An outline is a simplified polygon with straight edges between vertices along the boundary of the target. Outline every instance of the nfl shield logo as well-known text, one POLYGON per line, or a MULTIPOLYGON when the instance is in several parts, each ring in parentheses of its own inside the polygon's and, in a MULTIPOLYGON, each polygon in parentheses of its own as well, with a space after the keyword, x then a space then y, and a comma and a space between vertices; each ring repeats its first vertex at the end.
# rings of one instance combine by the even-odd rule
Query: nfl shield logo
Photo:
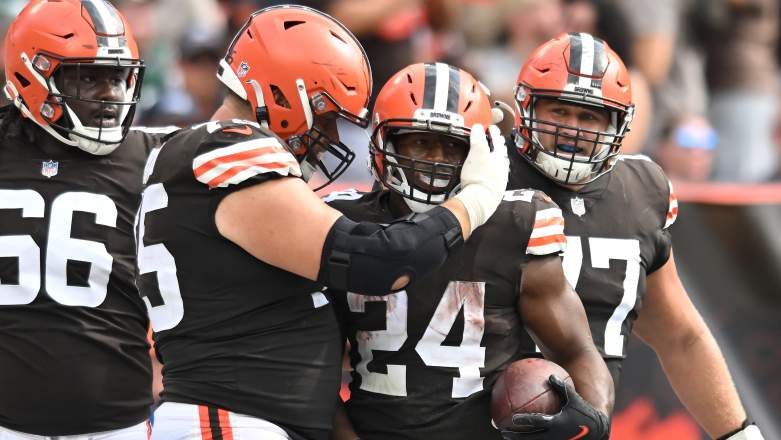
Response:
POLYGON ((245 77, 250 69, 250 67, 247 62, 241 62, 237 71, 237 75, 240 79, 241 78, 245 77))
POLYGON ((50 178, 58 174, 58 162, 50 160, 42 162, 41 173, 44 177, 50 178))
POLYGON ((578 216, 580 216, 584 215, 586 211, 584 201, 581 197, 575 197, 571 199, 571 204, 572 212, 578 216))

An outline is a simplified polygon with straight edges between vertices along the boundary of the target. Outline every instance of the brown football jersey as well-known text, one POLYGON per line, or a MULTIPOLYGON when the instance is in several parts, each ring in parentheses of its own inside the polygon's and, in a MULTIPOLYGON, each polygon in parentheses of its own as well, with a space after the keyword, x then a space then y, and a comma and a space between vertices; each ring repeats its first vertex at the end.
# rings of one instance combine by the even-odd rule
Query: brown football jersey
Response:
MULTIPOLYGON (((517 308, 523 268, 531 257, 560 254, 564 248, 563 219, 557 206, 543 193, 531 190, 509 191, 496 212, 487 223, 476 230, 461 250, 449 257, 441 269, 415 282, 404 290, 383 296, 364 296, 357 292, 332 292, 345 332, 351 343, 351 361, 353 368, 350 399, 347 403, 348 414, 359 436, 372 439, 500 439, 498 431, 491 426, 489 410, 491 385, 499 371, 521 355, 521 341, 525 334, 517 308)), ((402 214, 391 212, 388 190, 362 194, 351 190, 326 196, 328 203, 356 221, 388 222, 402 214)))
POLYGON ((133 223, 141 198, 141 176, 146 156, 160 141, 161 135, 132 129, 123 143, 110 155, 96 156, 54 141, 42 130, 35 127, 42 141, 40 145, 4 133, 0 139, 0 391, 0 425, 14 430, 41 435, 65 435, 107 431, 135 425, 148 417, 152 402, 150 361, 146 337, 148 326, 147 314, 134 283, 135 265, 133 223))
MULTIPOLYGON (((565 221, 565 232, 568 243, 563 261, 566 277, 580 296, 586 310, 594 342, 606 361, 617 385, 620 373, 621 362, 625 355, 625 346, 632 329, 632 325, 642 307, 647 275, 662 266, 670 258, 671 240, 668 229, 677 216, 678 206, 672 187, 660 167, 644 156, 620 156, 612 171, 576 192, 555 184, 516 154, 511 154, 511 172, 508 188, 533 187, 546 192, 561 207, 565 221)), ((533 351, 531 340, 527 338, 527 347, 533 351)))
POLYGON ((308 439, 328 439, 340 383, 341 346, 338 326, 331 306, 316 283, 262 262, 219 234, 213 217, 220 201, 233 192, 274 179, 297 175, 300 171, 294 157, 276 136, 253 123, 244 121, 216 121, 179 131, 151 154, 146 170, 146 185, 139 217, 139 289, 149 310, 158 355, 163 363, 164 401, 209 405, 267 420, 308 439))

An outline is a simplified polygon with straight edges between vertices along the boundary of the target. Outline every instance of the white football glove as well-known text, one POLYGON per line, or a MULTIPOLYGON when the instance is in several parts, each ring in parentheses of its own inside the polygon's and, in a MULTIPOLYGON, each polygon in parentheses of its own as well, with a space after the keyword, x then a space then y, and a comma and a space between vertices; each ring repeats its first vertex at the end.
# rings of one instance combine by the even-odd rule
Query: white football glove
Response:
POLYGON ((725 440, 765 440, 761 432, 757 426, 753 424, 749 424, 749 425, 735 433, 728 436, 725 440))
POLYGON ((460 176, 461 190, 453 197, 460 200, 466 208, 470 220, 471 228, 470 234, 478 227, 484 224, 496 210, 504 195, 508 180, 509 162, 505 140, 496 125, 490 125, 489 130, 493 151, 489 147, 488 139, 484 127, 480 124, 474 124, 471 128, 469 152, 462 167, 460 176))

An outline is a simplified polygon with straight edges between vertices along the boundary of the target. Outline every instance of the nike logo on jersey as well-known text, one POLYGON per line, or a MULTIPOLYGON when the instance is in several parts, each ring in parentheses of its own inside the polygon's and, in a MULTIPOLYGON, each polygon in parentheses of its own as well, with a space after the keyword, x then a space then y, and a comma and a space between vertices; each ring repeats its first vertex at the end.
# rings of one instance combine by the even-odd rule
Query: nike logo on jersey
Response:
POLYGON ((588 427, 580 424, 579 429, 580 427, 580 432, 574 436, 567 440, 577 440, 582 438, 589 434, 590 431, 588 427))
POLYGON ((252 134, 252 130, 248 125, 247 127, 246 125, 241 128, 235 127, 223 129, 223 132, 228 133, 237 133, 246 136, 248 136, 252 134))

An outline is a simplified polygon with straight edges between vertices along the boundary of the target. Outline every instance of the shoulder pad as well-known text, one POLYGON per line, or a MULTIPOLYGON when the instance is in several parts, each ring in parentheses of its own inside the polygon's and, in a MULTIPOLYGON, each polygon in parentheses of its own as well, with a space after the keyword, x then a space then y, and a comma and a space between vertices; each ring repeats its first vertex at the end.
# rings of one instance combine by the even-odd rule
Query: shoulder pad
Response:
POLYGON ((534 203, 538 205, 538 209, 546 207, 552 207, 559 208, 555 201, 544 192, 539 190, 527 188, 528 189, 519 189, 506 191, 503 198, 503 201, 508 202, 520 201, 528 203, 534 203))
POLYGON ((180 127, 174 126, 153 127, 141 126, 131 126, 130 130, 139 131, 150 134, 156 134, 167 135, 172 133, 180 129, 180 127))
POLYGON ((638 154, 628 155, 622 154, 617 157, 618 160, 642 160, 650 162, 654 162, 649 156, 642 154, 638 154))
POLYGON ((503 197, 503 201, 511 202, 514 201, 522 201, 526 202, 531 203, 534 197, 535 190, 529 189, 519 189, 517 190, 512 190, 506 191, 503 197))
POLYGON ((337 191, 334 191, 322 197, 323 202, 328 203, 338 200, 345 200, 347 201, 360 199, 365 193, 360 192, 355 188, 349 188, 349 189, 337 191))
POLYGON ((649 195, 649 199, 661 207, 660 214, 664 215, 663 222, 663 229, 667 229, 675 222, 678 212, 678 202, 671 183, 664 171, 658 164, 648 157, 643 155, 623 155, 618 158, 624 161, 626 166, 631 170, 632 178, 637 180, 642 187, 649 195))

